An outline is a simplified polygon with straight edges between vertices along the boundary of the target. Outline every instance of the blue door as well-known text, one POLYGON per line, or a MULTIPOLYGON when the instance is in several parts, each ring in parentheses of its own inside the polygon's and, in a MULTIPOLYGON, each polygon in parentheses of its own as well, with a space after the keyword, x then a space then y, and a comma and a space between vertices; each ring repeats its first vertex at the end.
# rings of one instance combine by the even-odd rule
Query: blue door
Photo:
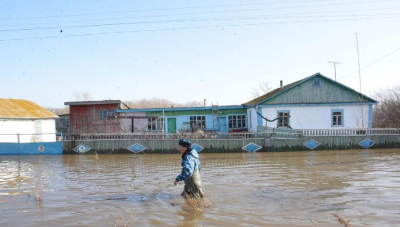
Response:
POLYGON ((219 117, 219 132, 227 132, 226 121, 226 117, 219 117))

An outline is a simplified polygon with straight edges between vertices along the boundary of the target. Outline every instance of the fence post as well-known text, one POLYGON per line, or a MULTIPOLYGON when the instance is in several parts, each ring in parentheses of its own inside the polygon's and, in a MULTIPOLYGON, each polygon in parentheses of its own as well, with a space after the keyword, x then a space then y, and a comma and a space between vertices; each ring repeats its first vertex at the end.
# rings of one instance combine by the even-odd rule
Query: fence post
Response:
POLYGON ((20 149, 21 151, 20 144, 20 138, 18 133, 17 135, 18 149, 20 155, 20 149))

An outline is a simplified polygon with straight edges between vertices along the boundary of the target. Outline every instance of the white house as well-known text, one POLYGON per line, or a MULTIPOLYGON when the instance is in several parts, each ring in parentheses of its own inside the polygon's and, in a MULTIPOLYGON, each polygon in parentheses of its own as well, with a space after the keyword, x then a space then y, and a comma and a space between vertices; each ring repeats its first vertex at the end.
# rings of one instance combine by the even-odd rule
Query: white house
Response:
POLYGON ((311 76, 282 87, 282 80, 280 87, 264 95, 243 104, 247 107, 248 129, 251 133, 257 131, 257 126, 261 125, 275 128, 280 127, 298 129, 336 129, 341 128, 345 129, 352 128, 372 128, 372 107, 377 104, 377 101, 358 92, 319 73, 317 73, 311 76), (268 122, 275 119, 276 121, 268 122))
POLYGON ((0 99, 0 143, 18 143, 41 142, 52 142, 56 141, 56 128, 55 121, 58 117, 58 116, 30 101, 15 99, 0 99))

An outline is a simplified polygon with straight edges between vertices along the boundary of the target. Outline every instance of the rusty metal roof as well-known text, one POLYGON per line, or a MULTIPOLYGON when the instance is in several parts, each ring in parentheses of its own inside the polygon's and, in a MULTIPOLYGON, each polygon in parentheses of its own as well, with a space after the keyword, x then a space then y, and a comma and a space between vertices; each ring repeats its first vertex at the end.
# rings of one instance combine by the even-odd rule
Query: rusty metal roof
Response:
POLYGON ((27 100, 13 99, 0 99, 0 119, 41 119, 54 118, 58 118, 57 115, 38 105, 32 102, 27 100))

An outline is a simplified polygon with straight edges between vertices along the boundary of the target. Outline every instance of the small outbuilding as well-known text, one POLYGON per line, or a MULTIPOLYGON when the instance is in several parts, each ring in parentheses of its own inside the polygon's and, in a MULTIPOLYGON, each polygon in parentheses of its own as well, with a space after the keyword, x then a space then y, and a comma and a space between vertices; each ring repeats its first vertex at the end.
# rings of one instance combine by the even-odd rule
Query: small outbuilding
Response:
POLYGON ((0 98, 0 154, 62 154, 62 144, 57 140, 55 120, 58 119, 58 116, 42 107, 28 100, 10 99, 4 99, 0 98))

